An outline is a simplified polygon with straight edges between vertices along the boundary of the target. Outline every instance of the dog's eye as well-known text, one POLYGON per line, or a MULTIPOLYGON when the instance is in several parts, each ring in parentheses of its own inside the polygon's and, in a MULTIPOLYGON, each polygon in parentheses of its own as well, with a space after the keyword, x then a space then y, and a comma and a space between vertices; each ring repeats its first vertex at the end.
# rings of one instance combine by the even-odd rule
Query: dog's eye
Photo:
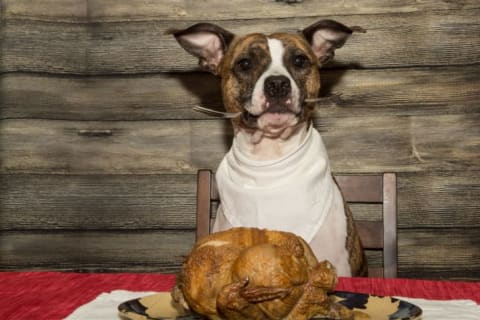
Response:
POLYGON ((251 69, 252 67, 252 60, 247 58, 243 58, 245 59, 240 59, 236 64, 239 69, 243 71, 247 71, 251 69))
POLYGON ((309 59, 303 54, 298 54, 294 56, 293 61, 294 65, 299 68, 304 68, 308 66, 309 66, 309 59))

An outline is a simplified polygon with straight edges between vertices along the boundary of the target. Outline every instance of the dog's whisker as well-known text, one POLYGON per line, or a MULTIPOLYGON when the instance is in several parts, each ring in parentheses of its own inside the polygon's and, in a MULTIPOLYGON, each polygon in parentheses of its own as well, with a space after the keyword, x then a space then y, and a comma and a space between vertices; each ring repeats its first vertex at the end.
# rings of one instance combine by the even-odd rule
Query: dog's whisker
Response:
POLYGON ((307 103, 311 103, 326 102, 339 101, 341 97, 341 94, 332 94, 330 95, 325 97, 309 98, 304 99, 304 102, 307 103))
POLYGON ((308 98, 303 101, 309 103, 315 102, 318 102, 326 99, 324 98, 308 98))
POLYGON ((223 112, 204 107, 196 105, 193 108, 193 110, 204 113, 209 115, 218 117, 223 118, 230 119, 235 118, 241 115, 243 113, 239 112, 234 112, 236 113, 228 112, 223 112))

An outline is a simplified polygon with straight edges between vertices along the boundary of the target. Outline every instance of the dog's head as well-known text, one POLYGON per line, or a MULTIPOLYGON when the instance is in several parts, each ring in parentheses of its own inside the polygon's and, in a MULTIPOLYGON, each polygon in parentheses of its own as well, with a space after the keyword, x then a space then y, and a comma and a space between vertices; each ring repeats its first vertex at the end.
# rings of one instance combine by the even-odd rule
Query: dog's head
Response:
POLYGON ((334 50, 342 46, 353 31, 363 31, 358 27, 351 28, 332 20, 321 20, 296 34, 286 33, 278 33, 267 35, 256 33, 243 36, 238 36, 216 25, 208 23, 200 23, 183 30, 172 31, 176 39, 185 50, 198 58, 201 67, 221 77, 223 100, 227 111, 243 114, 239 118, 234 120, 234 125, 253 131, 260 130, 267 136, 273 137, 280 136, 286 129, 295 127, 309 119, 314 104, 305 100, 316 98, 320 88, 319 67, 328 62, 334 55, 334 50))

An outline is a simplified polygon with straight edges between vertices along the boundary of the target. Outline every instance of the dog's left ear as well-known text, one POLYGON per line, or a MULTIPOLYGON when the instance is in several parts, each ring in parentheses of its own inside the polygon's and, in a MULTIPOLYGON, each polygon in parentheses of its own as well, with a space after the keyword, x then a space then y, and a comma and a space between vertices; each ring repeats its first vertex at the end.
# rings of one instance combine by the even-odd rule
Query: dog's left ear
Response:
POLYGON ((302 31, 303 36, 305 37, 310 44, 314 52, 318 59, 320 67, 324 65, 334 57, 335 50, 342 47, 350 35, 354 32, 360 32, 364 33, 366 32, 363 28, 355 26, 356 27, 348 27, 340 23, 333 20, 320 20, 302 31))
POLYGON ((176 39, 185 50, 199 59, 199 64, 202 68, 215 74, 218 73, 218 67, 224 56, 224 55, 235 35, 232 33, 214 24, 208 23, 198 23, 184 30, 170 30, 166 32, 169 34, 173 34, 176 39))

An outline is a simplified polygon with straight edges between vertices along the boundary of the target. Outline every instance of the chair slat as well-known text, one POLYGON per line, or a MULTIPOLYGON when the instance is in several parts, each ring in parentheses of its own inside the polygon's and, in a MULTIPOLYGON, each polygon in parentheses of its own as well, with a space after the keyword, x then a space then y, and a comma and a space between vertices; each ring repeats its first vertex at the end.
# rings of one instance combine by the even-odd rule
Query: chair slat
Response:
POLYGON ((383 177, 383 183, 384 187, 383 192, 383 213, 384 235, 383 234, 384 242, 384 247, 389 249, 384 251, 384 277, 389 278, 396 277, 397 271, 397 219, 397 196, 396 175, 392 173, 385 173, 383 177))
POLYGON ((345 175, 336 175, 335 178, 343 194, 345 201, 349 202, 364 203, 383 203, 383 181, 381 175, 363 175, 359 176, 345 175))
POLYGON ((219 197, 218 190, 216 182, 215 175, 213 174, 211 174, 211 200, 214 201, 219 201, 219 197))
POLYGON ((196 241, 210 234, 210 222, 211 200, 210 196, 211 192, 212 175, 213 176, 209 170, 199 170, 197 177, 197 195, 196 218, 196 241))
POLYGON ((383 249, 384 245, 383 233, 384 227, 383 222, 379 221, 371 221, 355 220, 355 225, 358 232, 363 245, 364 249, 383 249))

